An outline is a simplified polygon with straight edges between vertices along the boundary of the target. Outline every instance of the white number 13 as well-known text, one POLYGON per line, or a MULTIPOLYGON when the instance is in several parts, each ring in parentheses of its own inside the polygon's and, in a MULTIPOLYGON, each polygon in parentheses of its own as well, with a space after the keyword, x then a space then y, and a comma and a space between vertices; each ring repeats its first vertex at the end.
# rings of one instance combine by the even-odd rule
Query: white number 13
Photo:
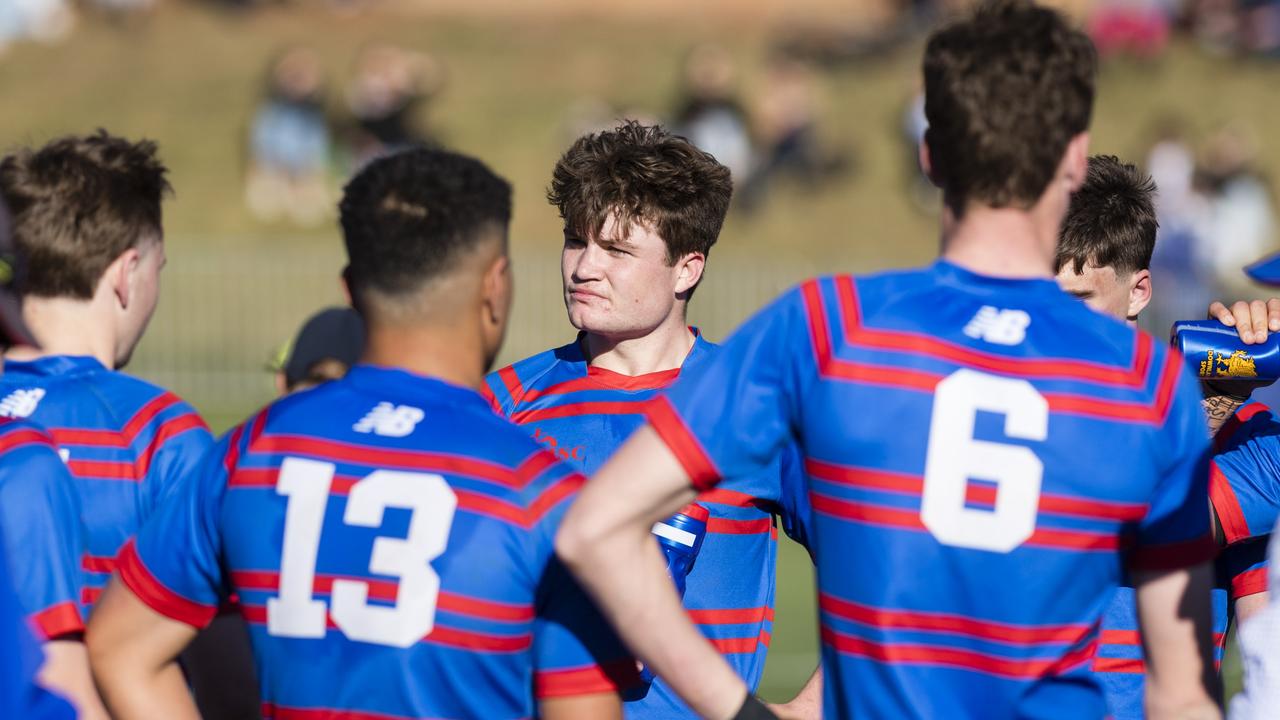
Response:
MULTIPOLYGON (((368 571, 400 578, 394 606, 369 605, 367 581, 334 579, 331 596, 333 622, 349 639, 399 647, 410 647, 432 631, 440 580, 429 563, 445 551, 458 500, 442 476, 431 474, 378 470, 353 485, 348 497, 343 520, 346 525, 379 528, 386 508, 401 508, 411 510, 407 538, 377 537, 374 542, 368 571)), ((326 633, 326 604, 313 596, 317 556, 330 488, 337 468, 331 463, 287 457, 281 465, 276 488, 278 494, 288 497, 278 596, 267 601, 268 633, 277 637, 321 638, 326 633)))
POLYGON ((1030 448, 973 439, 976 414, 980 410, 1004 415, 1004 433, 1011 438, 1040 441, 1047 438, 1048 406, 1044 397, 1027 381, 993 376, 962 368, 940 382, 936 388, 926 461, 921 514, 922 522, 942 544, 1006 553, 1021 545, 1034 534, 1044 465, 1030 448), (971 477, 996 484, 994 510, 966 507, 966 494, 971 477))

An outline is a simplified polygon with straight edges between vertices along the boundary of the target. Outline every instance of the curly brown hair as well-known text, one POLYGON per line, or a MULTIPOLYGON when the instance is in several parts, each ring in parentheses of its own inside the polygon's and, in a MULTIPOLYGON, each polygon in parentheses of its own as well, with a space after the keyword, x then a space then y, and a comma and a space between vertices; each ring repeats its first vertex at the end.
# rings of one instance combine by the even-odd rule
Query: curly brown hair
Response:
POLYGON ((550 203, 557 207, 567 229, 586 237, 597 236, 608 216, 616 214, 619 228, 625 234, 634 223, 646 224, 666 242, 669 264, 693 252, 707 254, 719 235, 733 193, 730 171, 709 154, 661 127, 628 120, 611 130, 586 135, 578 139, 557 162, 547 196, 550 203))
POLYGON ((1071 139, 1089 127, 1095 91, 1096 55, 1091 41, 1054 11, 1023 0, 996 0, 980 5, 972 15, 938 31, 929 40, 924 56, 925 112, 929 125, 926 138, 934 176, 943 188, 947 204, 959 214, 970 200, 996 208, 1011 206, 1026 209, 1034 205, 1052 179, 1071 139))

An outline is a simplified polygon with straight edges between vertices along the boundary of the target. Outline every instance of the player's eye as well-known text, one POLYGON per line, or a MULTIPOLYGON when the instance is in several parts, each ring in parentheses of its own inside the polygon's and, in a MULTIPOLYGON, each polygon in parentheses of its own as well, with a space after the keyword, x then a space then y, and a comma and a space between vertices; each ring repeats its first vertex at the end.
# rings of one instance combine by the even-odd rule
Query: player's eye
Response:
POLYGON ((565 236, 564 241, 565 247, 577 248, 585 245, 584 241, 580 238, 572 236, 565 236))
POLYGON ((606 248, 608 252, 612 255, 617 256, 628 256, 632 254, 616 246, 610 246, 606 248))

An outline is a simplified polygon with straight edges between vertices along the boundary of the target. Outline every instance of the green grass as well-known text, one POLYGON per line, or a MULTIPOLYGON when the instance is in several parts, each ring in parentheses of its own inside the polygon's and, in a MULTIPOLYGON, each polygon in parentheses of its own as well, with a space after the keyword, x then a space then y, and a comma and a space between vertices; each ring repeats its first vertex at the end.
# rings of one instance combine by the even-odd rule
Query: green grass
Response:
MULTIPOLYGON (((121 27, 88 22, 63 47, 17 46, 0 63, 0 88, 7 108, 0 116, 0 146, 40 142, 58 134, 102 128, 158 139, 178 193, 166 210, 170 263, 161 311, 132 368, 143 375, 166 380, 198 403, 216 429, 223 430, 271 397, 270 379, 252 374, 312 307, 338 300, 339 239, 332 225, 306 231, 256 224, 242 205, 241 140, 260 91, 266 62, 283 47, 303 43, 318 49, 334 79, 333 104, 357 50, 371 41, 393 42, 434 53, 449 67, 449 86, 423 117, 450 145, 485 159, 516 186, 513 247, 520 276, 515 324, 505 361, 562 342, 570 334, 558 306, 554 257, 560 241, 558 219, 542 198, 552 164, 571 139, 564 124, 569 107, 584 96, 659 113, 674 105, 678 62, 690 44, 710 40, 723 44, 742 62, 743 91, 753 92, 771 28, 693 13, 688 20, 521 15, 518 19, 386 11, 339 19, 311 5, 246 15, 217 12, 196 3, 165 3, 149 22, 121 27), (211 373, 231 367, 250 379, 208 392, 177 371, 192 367, 211 373)), ((936 249, 936 220, 915 210, 903 192, 909 170, 898 135, 901 108, 916 83, 919 48, 907 48, 891 57, 823 75, 825 140, 858 153, 860 171, 819 193, 785 186, 758 215, 730 217, 692 314, 712 339, 720 338, 775 289, 809 272, 870 269, 926 261, 936 249)), ((1093 149, 1139 160, 1157 117, 1178 114, 1197 137, 1230 120, 1263 139, 1280 116, 1280 74, 1276 67, 1212 58, 1179 43, 1164 64, 1113 63, 1101 75, 1093 149)), ((786 698, 806 677, 816 661, 811 569, 805 553, 784 540, 779 571, 777 620, 763 692, 772 699, 786 698)), ((1280 142, 1261 146, 1260 167, 1280 169, 1280 142)))

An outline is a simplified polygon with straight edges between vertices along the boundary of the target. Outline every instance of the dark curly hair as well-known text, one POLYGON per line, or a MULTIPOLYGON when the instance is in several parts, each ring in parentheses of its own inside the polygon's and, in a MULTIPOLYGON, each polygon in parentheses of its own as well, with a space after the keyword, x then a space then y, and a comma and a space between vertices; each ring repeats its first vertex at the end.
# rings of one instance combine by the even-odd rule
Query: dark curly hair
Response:
POLYGON ((586 135, 577 140, 557 162, 547 196, 550 203, 557 207, 567 229, 587 238, 598 234, 609 214, 616 213, 621 232, 627 232, 633 223, 640 222, 650 227, 666 242, 668 262, 672 263, 693 252, 707 254, 719 235, 733 191, 729 170, 710 155, 661 127, 627 120, 612 130, 586 135))
POLYGON ((1089 159, 1085 182, 1073 196, 1060 234, 1055 263, 1055 272, 1070 263, 1078 275, 1090 264, 1102 267, 1112 266, 1118 275, 1127 275, 1149 267, 1154 248, 1158 226, 1153 200, 1157 188, 1151 178, 1131 164, 1123 163, 1115 156, 1094 156, 1089 159))
POLYGON ((27 260, 26 295, 91 299, 107 267, 128 249, 135 247, 145 238, 162 239, 162 199, 171 192, 164 165, 158 160, 156 143, 146 140, 133 142, 99 130, 95 134, 59 138, 37 149, 23 148, 0 160, 0 191, 11 212, 13 237, 27 260))
POLYGON ((452 268, 458 259, 497 229, 504 236, 511 216, 511 186, 477 159, 440 149, 412 149, 377 159, 364 168, 346 186, 338 209, 349 261, 345 276, 358 307, 366 307, 364 295, 371 291, 392 297, 412 292, 452 268))
POLYGON ((959 214, 970 200, 994 207, 1030 208, 1049 184, 1071 139, 1089 127, 1095 91, 1096 56, 1091 41, 1057 13, 1024 0, 997 0, 982 4, 972 15, 940 30, 930 38, 924 55, 925 113, 929 124, 926 137, 934 176, 941 184, 948 205, 959 214))

